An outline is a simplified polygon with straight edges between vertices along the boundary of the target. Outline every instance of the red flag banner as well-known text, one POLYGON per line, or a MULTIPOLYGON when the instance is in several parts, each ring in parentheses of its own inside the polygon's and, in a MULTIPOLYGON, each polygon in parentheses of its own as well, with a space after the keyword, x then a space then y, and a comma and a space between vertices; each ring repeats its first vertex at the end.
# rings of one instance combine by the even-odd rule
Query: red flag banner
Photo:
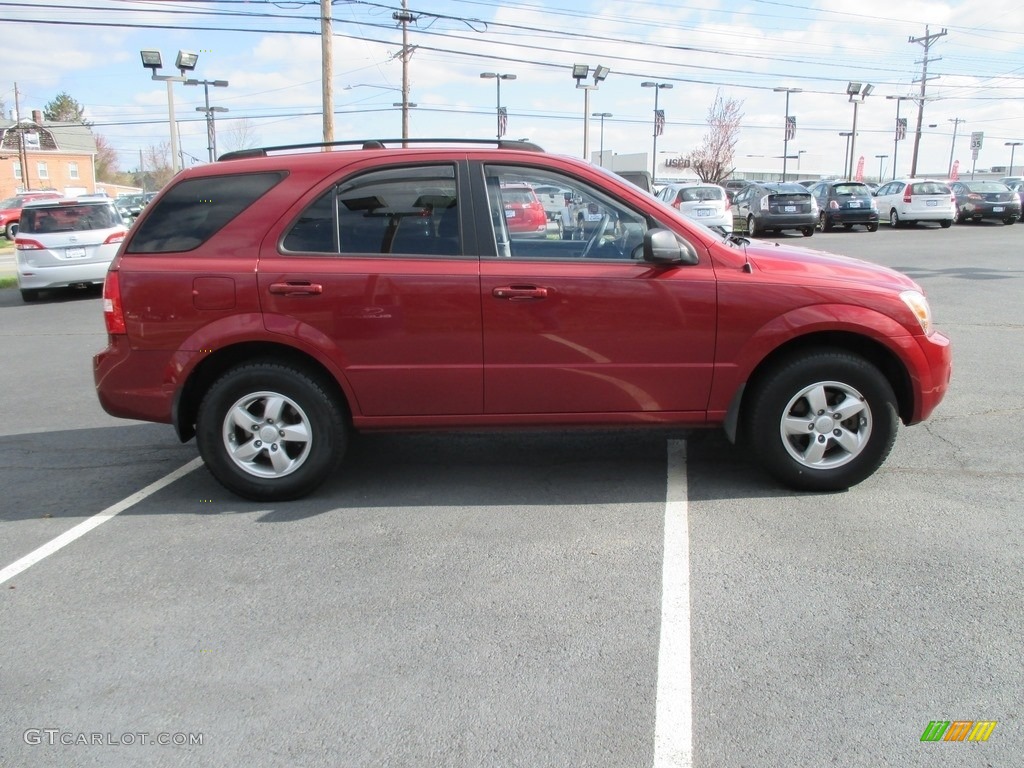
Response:
POLYGON ((665 110, 656 110, 655 113, 654 136, 659 136, 663 134, 665 126, 665 110))
POLYGON ((864 156, 860 156, 857 164, 856 169, 855 180, 859 182, 863 181, 864 177, 864 170, 865 160, 864 156))

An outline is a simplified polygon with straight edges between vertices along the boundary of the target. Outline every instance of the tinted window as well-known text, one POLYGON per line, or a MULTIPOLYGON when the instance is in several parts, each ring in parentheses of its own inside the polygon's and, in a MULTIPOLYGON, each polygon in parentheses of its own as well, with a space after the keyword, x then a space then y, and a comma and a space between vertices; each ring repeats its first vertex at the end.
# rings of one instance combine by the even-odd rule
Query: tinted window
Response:
POLYGON ((284 178, 283 172, 231 175, 185 180, 168 190, 135 233, 127 247, 127 251, 133 253, 157 253, 192 250, 202 244, 284 178))
POLYGON ((869 196, 871 193, 869 188, 863 184, 840 184, 834 186, 835 194, 839 196, 869 196))
POLYGON ((454 165, 393 168, 367 173, 346 181, 324 194, 297 219, 284 238, 282 245, 285 251, 342 254, 391 254, 433 256, 439 255, 454 256, 462 253, 454 165))
POLYGON ((936 182, 919 182, 911 185, 911 194, 936 195, 950 195, 950 190, 944 184, 936 182))
POLYGON ((688 202, 698 201, 717 200, 723 199, 723 191, 715 187, 696 187, 694 188, 686 188, 682 190, 681 200, 688 202))
POLYGON ((66 232, 103 229, 107 229, 124 223, 121 217, 111 204, 94 205, 70 205, 46 207, 31 207, 23 209, 20 224, 21 232, 27 234, 35 234, 51 232, 66 232))

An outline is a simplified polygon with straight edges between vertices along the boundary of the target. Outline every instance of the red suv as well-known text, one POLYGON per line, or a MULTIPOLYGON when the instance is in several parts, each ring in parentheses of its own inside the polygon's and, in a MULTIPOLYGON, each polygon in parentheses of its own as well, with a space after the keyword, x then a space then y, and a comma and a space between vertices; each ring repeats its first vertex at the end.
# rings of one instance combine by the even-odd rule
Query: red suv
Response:
POLYGON ((209 469, 224 486, 249 499, 274 500, 303 496, 337 471, 351 430, 621 426, 721 426, 781 482, 797 488, 832 491, 860 482, 881 465, 893 445, 899 420, 909 425, 927 418, 946 393, 951 369, 950 341, 933 328, 929 305, 919 286, 898 272, 865 262, 715 232, 699 226, 620 177, 577 159, 547 154, 528 142, 348 143, 242 151, 180 173, 142 213, 111 264, 103 295, 109 345, 93 359, 101 405, 114 416, 172 424, 182 441, 194 437, 209 469), (569 190, 574 198, 603 212, 583 240, 520 237, 508 224, 505 191, 523 185, 569 190))
POLYGON ((60 199, 64 196, 55 190, 46 191, 24 192, 0 201, 0 230, 8 240, 13 241, 17 234, 19 228, 21 212, 26 202, 41 200, 49 200, 60 199))

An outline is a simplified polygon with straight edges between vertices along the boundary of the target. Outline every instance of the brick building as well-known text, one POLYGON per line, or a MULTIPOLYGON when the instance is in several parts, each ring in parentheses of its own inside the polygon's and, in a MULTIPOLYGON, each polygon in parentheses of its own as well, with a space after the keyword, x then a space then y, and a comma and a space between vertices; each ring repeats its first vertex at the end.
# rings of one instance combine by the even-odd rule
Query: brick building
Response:
POLYGON ((72 122, 44 122, 40 111, 34 110, 31 120, 0 120, 0 198, 7 198, 24 191, 50 189, 72 196, 99 192, 95 176, 95 159, 97 152, 95 139, 88 125, 72 122))

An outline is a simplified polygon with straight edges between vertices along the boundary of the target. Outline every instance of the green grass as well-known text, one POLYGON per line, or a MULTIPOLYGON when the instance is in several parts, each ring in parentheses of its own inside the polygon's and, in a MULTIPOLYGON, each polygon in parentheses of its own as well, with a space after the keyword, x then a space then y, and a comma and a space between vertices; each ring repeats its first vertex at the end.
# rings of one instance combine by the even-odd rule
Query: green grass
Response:
POLYGON ((4 289, 13 288, 17 287, 17 277, 0 277, 0 289, 4 289))

